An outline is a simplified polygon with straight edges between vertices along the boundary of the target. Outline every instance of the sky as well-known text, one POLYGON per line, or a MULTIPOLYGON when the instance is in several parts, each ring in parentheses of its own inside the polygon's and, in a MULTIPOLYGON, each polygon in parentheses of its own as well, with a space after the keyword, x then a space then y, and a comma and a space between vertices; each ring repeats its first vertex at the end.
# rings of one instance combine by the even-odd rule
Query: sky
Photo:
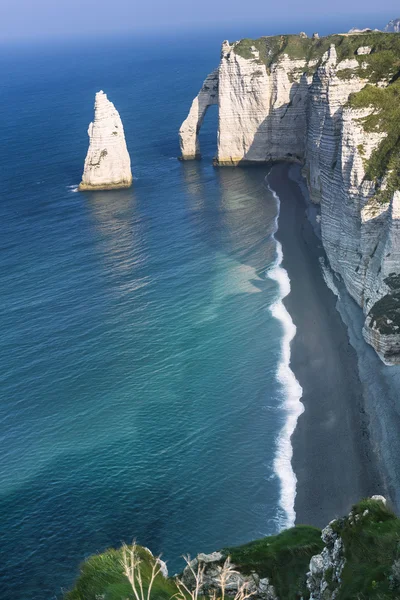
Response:
POLYGON ((397 0, 337 0, 330 2, 323 0, 227 0, 108 0, 0 0, 0 42, 11 40, 39 40, 74 37, 89 37, 102 34, 135 33, 139 35, 151 32, 179 33, 206 28, 223 30, 224 27, 234 29, 241 27, 246 30, 242 37, 252 35, 252 26, 259 31, 261 27, 266 34, 298 32, 312 26, 329 27, 333 33, 338 27, 367 26, 382 28, 391 18, 400 17, 400 6, 397 0))

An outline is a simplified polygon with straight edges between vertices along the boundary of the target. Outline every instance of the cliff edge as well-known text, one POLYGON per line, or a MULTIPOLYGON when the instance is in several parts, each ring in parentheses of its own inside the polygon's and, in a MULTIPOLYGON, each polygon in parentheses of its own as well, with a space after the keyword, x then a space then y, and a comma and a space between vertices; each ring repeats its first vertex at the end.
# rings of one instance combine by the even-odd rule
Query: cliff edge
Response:
POLYGON ((323 38, 291 35, 263 37, 255 40, 245 39, 233 43, 223 42, 219 66, 206 81, 180 131, 182 158, 187 159, 200 157, 198 133, 209 104, 218 104, 219 118, 216 166, 232 166, 265 163, 282 160, 301 163, 312 201, 320 205, 322 240, 332 268, 344 281, 349 292, 365 312, 364 336, 386 364, 400 364, 400 247, 397 241, 398 215, 397 203, 400 186, 400 37, 396 33, 368 32, 364 33, 331 35, 323 38), (212 78, 212 91, 207 83, 212 78))
POLYGON ((299 525, 274 536, 266 537, 238 547, 228 548, 209 554, 199 554, 192 560, 186 556, 187 565, 180 575, 169 578, 165 563, 152 555, 151 551, 135 544, 91 556, 82 564, 80 574, 73 589, 65 595, 65 600, 125 600, 130 597, 139 600, 168 600, 175 598, 182 600, 223 600, 223 598, 265 600, 342 600, 353 599, 386 600, 400 598, 400 556, 399 549, 400 521, 386 505, 386 500, 381 496, 375 496, 355 504, 347 517, 335 519, 321 531, 313 527, 299 525))

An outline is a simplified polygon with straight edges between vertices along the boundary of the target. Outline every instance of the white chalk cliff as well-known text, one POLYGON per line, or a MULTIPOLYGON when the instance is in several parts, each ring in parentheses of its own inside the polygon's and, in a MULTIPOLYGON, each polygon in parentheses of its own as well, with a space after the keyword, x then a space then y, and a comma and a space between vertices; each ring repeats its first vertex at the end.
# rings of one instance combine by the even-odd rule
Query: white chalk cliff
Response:
POLYGON ((366 128, 365 119, 380 112, 375 106, 353 106, 349 101, 350 94, 358 94, 368 83, 382 90, 395 80, 397 73, 391 70, 381 76, 374 69, 376 53, 389 41, 390 52, 399 52, 393 46, 394 34, 372 33, 305 40, 297 36, 281 36, 223 44, 219 68, 211 74, 213 96, 203 87, 180 131, 182 157, 187 159, 200 157, 198 134, 205 112, 210 104, 217 103, 219 112, 218 142, 215 163, 222 166, 285 160, 301 162, 307 182, 311 199, 321 207, 321 227, 323 243, 332 268, 344 281, 349 292, 363 309, 366 316, 363 336, 376 350, 385 363, 400 364, 400 191, 390 188, 390 196, 383 200, 378 193, 386 188, 381 179, 368 178, 368 162, 388 135, 387 129, 366 128))
POLYGON ((88 152, 86 157, 80 190, 98 190, 103 189, 126 188, 132 185, 131 163, 126 144, 123 126, 119 113, 103 91, 99 91, 95 98, 95 110, 94 121, 89 125, 88 134, 90 139, 88 152))
POLYGON ((400 31, 400 18, 396 18, 396 19, 391 20, 386 26, 384 30, 386 32, 392 32, 399 33, 400 31))

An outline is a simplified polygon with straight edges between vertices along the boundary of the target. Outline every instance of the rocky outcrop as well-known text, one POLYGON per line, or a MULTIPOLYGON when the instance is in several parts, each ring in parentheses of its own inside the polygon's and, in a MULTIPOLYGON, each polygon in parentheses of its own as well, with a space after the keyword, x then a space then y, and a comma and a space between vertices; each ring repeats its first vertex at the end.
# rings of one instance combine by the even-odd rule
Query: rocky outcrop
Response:
POLYGON ((107 96, 103 91, 99 91, 95 98, 95 110, 94 121, 89 125, 88 134, 90 139, 88 152, 86 157, 80 190, 92 190, 126 188, 132 186, 132 178, 130 157, 127 149, 122 122, 118 112, 115 108, 113 103, 108 100, 107 96))
POLYGON ((220 552, 214 552, 210 554, 201 553, 186 566, 180 579, 188 589, 193 590, 196 586, 196 582, 195 575, 200 574, 200 585, 199 590, 203 596, 213 598, 216 593, 216 597, 220 597, 223 590, 223 595, 239 597, 241 590, 256 600, 278 600, 274 588, 270 583, 268 578, 260 578, 258 574, 254 572, 250 575, 245 575, 239 572, 233 564, 220 552))
POLYGON ((384 29, 385 32, 392 32, 399 33, 400 31, 400 18, 396 18, 398 19, 394 19, 389 22, 384 29))
MULTIPOLYGON (((388 364, 400 363, 400 306, 400 263, 395 234, 398 226, 396 191, 390 204, 376 197, 382 182, 368 177, 368 162, 388 132, 378 128, 366 129, 363 122, 377 109, 373 106, 355 107, 349 104, 349 95, 358 93, 369 83, 384 88, 393 79, 393 71, 387 73, 375 72, 377 48, 374 40, 380 40, 381 48, 392 47, 393 36, 380 33, 308 39, 300 36, 281 36, 223 44, 219 69, 212 74, 213 87, 219 91, 212 99, 218 102, 219 116, 218 143, 215 164, 223 166, 285 160, 303 162, 311 200, 321 205, 321 227, 323 243, 333 269, 344 281, 349 292, 366 314, 364 337, 388 364)), ((197 135, 204 113, 203 109, 194 109, 200 102, 202 90, 181 130, 181 145, 185 150, 185 158, 200 155, 197 135), (190 143, 183 138, 188 130, 190 121, 190 143)), ((209 89, 201 106, 209 105, 209 89)))
MULTIPOLYGON (((361 513, 356 505, 345 519, 331 521, 328 526, 322 530, 321 538, 325 545, 321 553, 312 557, 307 575, 307 587, 310 593, 309 600, 335 600, 339 595, 342 582, 342 575, 346 562, 344 542, 341 533, 346 528, 353 528, 356 526, 361 526, 369 519, 369 509, 365 509, 361 513)), ((380 503, 381 505, 386 506, 386 499, 380 495, 375 495, 371 497, 371 501, 380 503)))
POLYGON ((323 529, 321 536, 325 546, 321 554, 313 556, 310 562, 310 569, 307 575, 307 587, 310 592, 310 600, 335 600, 340 586, 342 572, 345 564, 344 547, 343 541, 338 533, 333 530, 332 526, 336 521, 332 521, 327 527, 323 529))

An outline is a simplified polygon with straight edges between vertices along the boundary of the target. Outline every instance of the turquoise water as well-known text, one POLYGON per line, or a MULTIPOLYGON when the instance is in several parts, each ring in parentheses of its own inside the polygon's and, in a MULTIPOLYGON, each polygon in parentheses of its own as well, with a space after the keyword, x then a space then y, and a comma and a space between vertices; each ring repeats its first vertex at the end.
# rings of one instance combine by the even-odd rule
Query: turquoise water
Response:
POLYGON ((284 406, 288 391, 281 371, 284 322, 270 311, 283 294, 278 279, 266 274, 276 264, 276 200, 264 184, 267 169, 214 169, 211 164, 216 141, 216 111, 209 111, 201 136, 203 162, 179 163, 177 131, 200 84, 219 58, 218 44, 181 46, 178 41, 146 44, 121 41, 15 50, 0 58, 3 84, 0 97, 2 114, 0 229, 1 259, 0 367, 1 389, 0 542, 1 600, 49 600, 71 585, 81 561, 89 554, 134 538, 165 558, 172 573, 181 567, 180 554, 213 550, 277 531, 292 519, 283 500, 285 473, 277 473, 277 448, 289 411, 284 406), (136 177, 131 191, 76 193, 87 148, 87 127, 92 117, 94 93, 103 88, 120 111, 136 177))

